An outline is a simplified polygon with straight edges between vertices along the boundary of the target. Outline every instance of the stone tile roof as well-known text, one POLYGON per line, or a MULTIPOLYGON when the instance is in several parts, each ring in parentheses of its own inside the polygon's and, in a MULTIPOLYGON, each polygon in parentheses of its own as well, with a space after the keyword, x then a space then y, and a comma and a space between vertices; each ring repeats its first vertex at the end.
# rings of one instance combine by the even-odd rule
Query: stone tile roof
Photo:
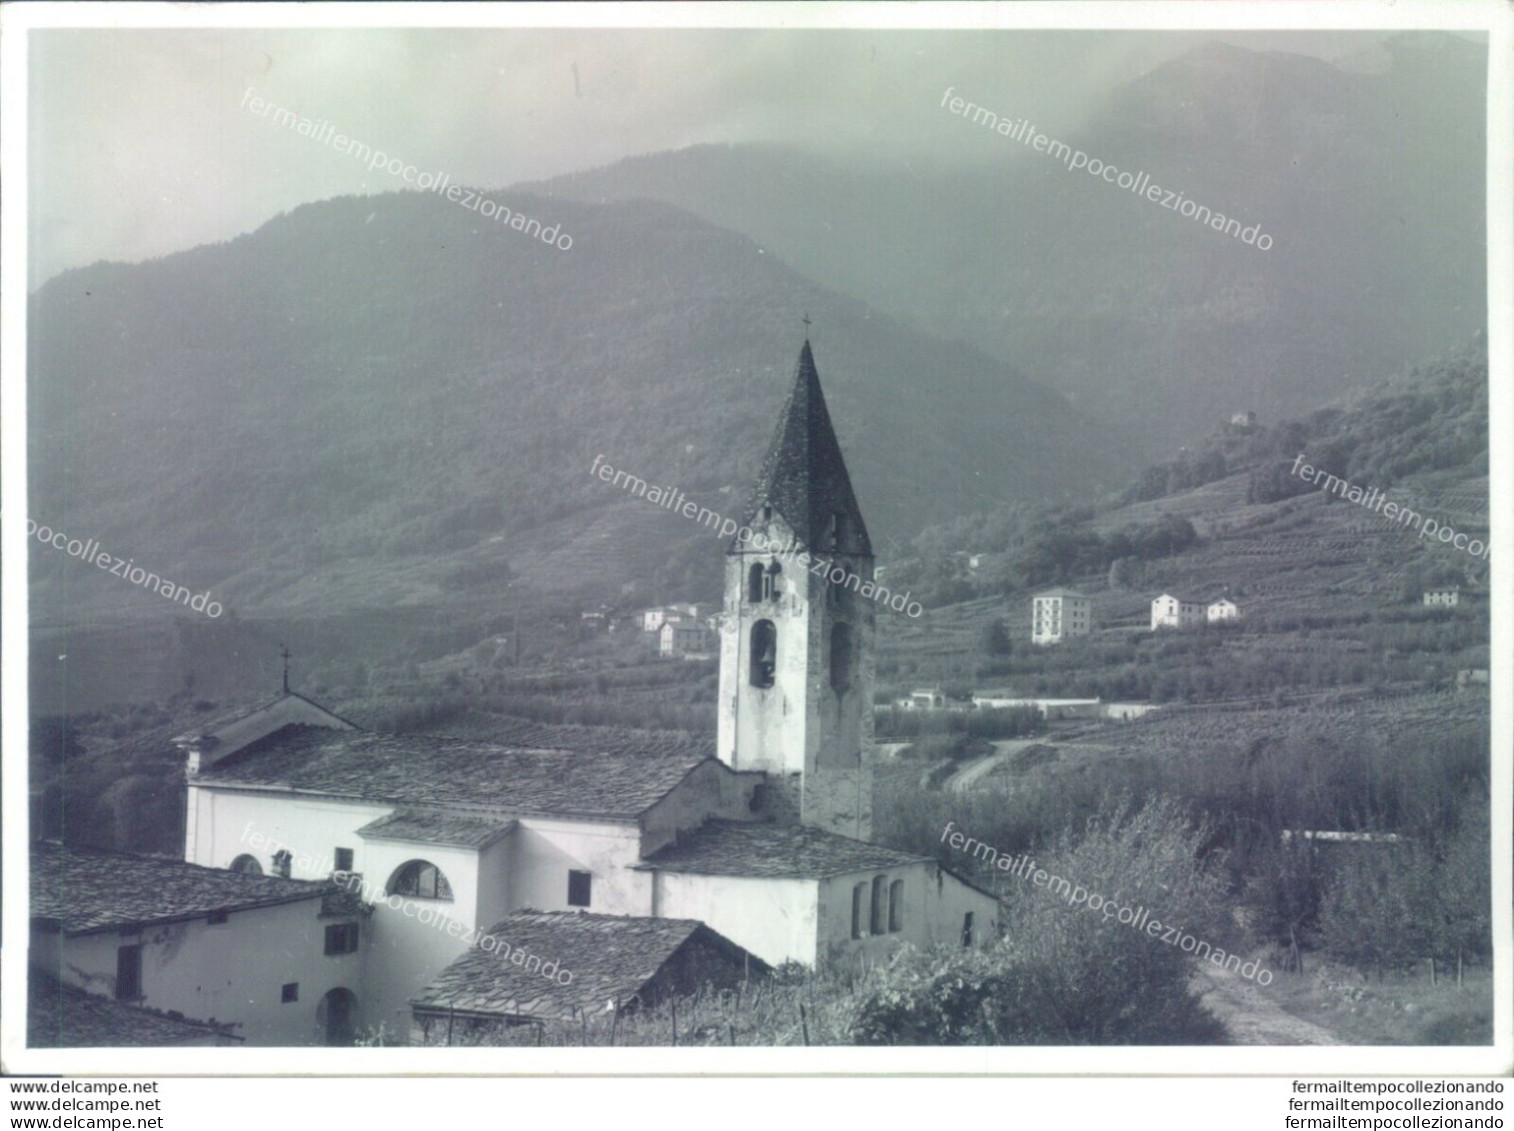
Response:
POLYGON ((420 734, 390 735, 293 725, 252 745, 198 775, 197 782, 259 785, 414 806, 463 805, 509 812, 574 815, 632 819, 648 809, 681 782, 704 759, 695 757, 631 759, 593 752, 512 748, 481 741, 420 734))
POLYGON ((584 912, 543 912, 526 910, 513 913, 485 932, 510 947, 489 951, 475 945, 447 967, 410 1002, 417 1009, 503 1016, 518 1015, 561 1019, 572 1018, 577 1010, 604 1011, 609 1001, 629 1002, 686 943, 698 936, 729 952, 736 963, 749 958, 752 973, 766 971, 766 965, 697 920, 601 915, 584 912), (532 956, 557 966, 551 978, 524 965, 532 956), (521 965, 512 961, 516 950, 528 955, 521 965), (566 986, 556 976, 565 971, 573 976, 566 986))
POLYGON ((28 982, 27 1046, 49 1048, 116 1047, 149 1047, 238 1044, 243 1039, 220 1027, 120 1003, 61 983, 40 971, 32 970, 28 982))
POLYGON ((227 727, 270 709, 286 699, 297 699, 320 711, 339 719, 341 717, 308 697, 295 692, 281 692, 217 716, 173 738, 174 742, 190 742, 204 739, 227 727))
POLYGON ((275 876, 242 874, 175 860, 96 851, 45 843, 32 846, 30 865, 31 918, 57 922, 66 933, 74 934, 121 926, 192 918, 222 910, 232 911, 320 897, 327 887, 324 882, 298 881, 275 876))
POLYGON ((814 878, 928 862, 926 858, 802 825, 778 825, 713 819, 648 857, 639 867, 665 871, 761 878, 814 878))
POLYGON ((510 832, 517 824, 514 820, 478 818, 446 813, 401 810, 369 823, 358 830, 358 835, 366 839, 383 839, 474 848, 482 848, 510 832))
MULTIPOLYGON (((746 509, 743 524, 754 527, 759 507, 769 504, 786 519, 796 533, 800 549, 871 555, 871 546, 818 379, 810 344, 806 339, 800 354, 793 386, 746 509), (832 514, 843 515, 841 546, 833 547, 827 531, 832 514)), ((746 546, 733 538, 730 547, 733 552, 746 546)))

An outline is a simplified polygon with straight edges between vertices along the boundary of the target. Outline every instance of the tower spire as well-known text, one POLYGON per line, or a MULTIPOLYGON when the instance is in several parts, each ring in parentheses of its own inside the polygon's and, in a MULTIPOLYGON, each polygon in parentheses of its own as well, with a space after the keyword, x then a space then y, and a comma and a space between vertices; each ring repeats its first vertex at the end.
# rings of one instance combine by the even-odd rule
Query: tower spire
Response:
POLYGON ((818 378, 811 345, 806 338, 799 355, 794 382, 747 507, 743 525, 754 527, 762 508, 770 507, 781 515, 798 537, 800 548, 872 556, 872 550, 818 378))

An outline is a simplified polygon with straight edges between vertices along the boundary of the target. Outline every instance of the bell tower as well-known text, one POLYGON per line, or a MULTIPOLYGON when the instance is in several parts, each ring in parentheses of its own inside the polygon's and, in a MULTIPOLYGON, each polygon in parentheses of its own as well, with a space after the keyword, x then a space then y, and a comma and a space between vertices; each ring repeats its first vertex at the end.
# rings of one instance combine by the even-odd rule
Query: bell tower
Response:
POLYGON ((871 774, 868 755, 872 730, 873 644, 876 609, 871 546, 821 390, 809 340, 800 352, 794 383, 744 515, 743 526, 728 547, 721 638, 718 757, 735 770, 767 772, 766 807, 770 815, 865 840, 871 831, 871 774))

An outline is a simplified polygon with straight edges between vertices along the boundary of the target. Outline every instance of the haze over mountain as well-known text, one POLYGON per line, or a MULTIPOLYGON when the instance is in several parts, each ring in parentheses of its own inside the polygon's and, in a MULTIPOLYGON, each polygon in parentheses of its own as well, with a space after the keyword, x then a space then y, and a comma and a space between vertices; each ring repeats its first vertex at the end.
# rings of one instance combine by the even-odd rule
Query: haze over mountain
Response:
MULTIPOLYGON (((808 314, 822 381, 879 552, 940 516, 1016 499, 1071 498, 1122 482, 1134 456, 1052 393, 972 348, 935 341, 805 278, 750 241, 663 203, 594 205, 509 194, 509 207, 572 235, 564 252, 437 196, 415 193, 326 201, 278 217, 251 235, 134 266, 99 264, 59 276, 34 296, 30 335, 31 514, 39 521, 200 591, 243 613, 295 609, 326 617, 343 608, 429 604, 501 609, 512 579, 553 596, 614 592, 624 580, 680 585, 684 566, 717 576, 723 543, 706 529, 590 476, 595 455, 652 483, 674 485, 736 519, 791 381, 808 314)), ((162 598, 45 547, 33 546, 34 618, 82 617, 131 607, 145 615, 183 611, 162 598)))
POLYGON ((528 186, 560 197, 592 201, 649 198, 671 202, 750 237, 806 274, 929 331, 969 342, 1072 397, 1079 408, 1122 432, 1136 431, 1148 454, 1162 456, 1236 411, 1254 409, 1266 420, 1304 413, 1355 386, 1450 349, 1484 326, 1484 48, 1460 38, 1416 33, 1332 65, 1316 58, 1209 44, 1165 64, 1114 92, 1084 131, 1059 132, 1053 106, 994 104, 992 91, 954 90, 1008 119, 1026 118, 1060 141, 1263 231, 1275 241, 1266 252, 1064 164, 943 108, 939 125, 983 152, 978 170, 836 161, 774 146, 706 146, 646 156, 528 186))

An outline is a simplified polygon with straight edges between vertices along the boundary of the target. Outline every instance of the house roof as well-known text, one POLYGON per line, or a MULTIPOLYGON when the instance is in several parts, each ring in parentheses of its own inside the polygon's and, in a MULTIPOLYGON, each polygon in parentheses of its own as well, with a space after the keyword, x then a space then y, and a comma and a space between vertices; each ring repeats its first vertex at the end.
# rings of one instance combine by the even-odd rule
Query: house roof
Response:
POLYGON ((1087 594, 1065 587, 1058 587, 1033 594, 1035 598, 1052 598, 1059 597, 1092 600, 1087 594))
POLYGON ((501 810, 511 813, 554 814, 634 819, 674 789, 697 766, 711 759, 691 754, 662 758, 633 759, 597 752, 507 747, 484 741, 418 734, 392 735, 293 725, 200 773, 197 782, 283 789, 418 806, 455 805, 501 810))
POLYGON ((448 813, 401 810, 369 823, 358 830, 358 835, 365 839, 393 840, 473 848, 482 848, 510 832, 517 825, 516 821, 471 817, 448 813))
POLYGON ((528 1015, 544 1018, 571 1018, 577 1010, 604 1010, 608 1001, 629 1002, 685 944, 697 937, 727 951, 734 962, 749 961, 753 972, 768 969, 761 961, 697 920, 600 915, 583 912, 544 912, 527 910, 515 912, 486 931, 503 945, 489 950, 474 945, 447 967, 410 1002, 422 1011, 448 1011, 501 1016, 528 1015), (544 976, 539 970, 555 962, 554 976, 544 976), (542 967, 527 968, 531 957, 542 959, 542 967), (567 986, 558 980, 563 971, 572 975, 567 986), (520 965, 512 960, 517 952, 527 955, 520 965))
POLYGON ((804 825, 781 825, 713 819, 649 856, 637 867, 674 872, 765 878, 800 878, 809 879, 935 861, 804 825))
MULTIPOLYGON (((793 387, 780 415, 779 422, 745 512, 744 526, 751 527, 761 506, 770 505, 792 526, 801 549, 833 551, 825 532, 832 514, 843 516, 841 544, 834 552, 872 556, 872 549, 819 382, 810 344, 806 339, 799 355, 793 387)), ((733 537, 730 548, 734 552, 746 546, 733 537)))
POLYGON ((242 1041, 228 1029, 124 1004, 65 984, 33 968, 28 981, 27 1043, 29 1047, 56 1048, 98 1047, 151 1047, 220 1044, 242 1041))
POLYGON ((69 935, 117 927, 194 918, 216 911, 234 911, 322 897, 328 886, 325 882, 297 881, 276 876, 244 874, 175 860, 68 847, 54 843, 33 844, 30 865, 31 918, 57 923, 69 935))

